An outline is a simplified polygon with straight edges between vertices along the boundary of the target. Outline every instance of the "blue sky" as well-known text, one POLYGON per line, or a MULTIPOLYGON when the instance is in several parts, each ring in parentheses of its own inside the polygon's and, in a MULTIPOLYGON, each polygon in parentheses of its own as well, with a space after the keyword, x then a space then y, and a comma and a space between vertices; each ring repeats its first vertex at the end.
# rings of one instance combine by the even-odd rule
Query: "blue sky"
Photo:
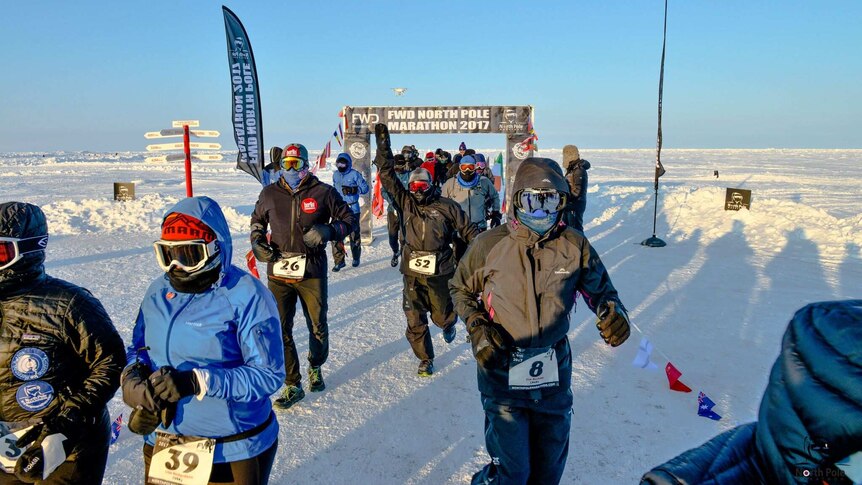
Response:
MULTIPOLYGON (((572 142, 584 148, 647 148, 655 146, 657 93, 663 0, 575 1, 332 1, 325 2, 249 1, 227 4, 243 21, 253 47, 259 73, 266 147, 300 141, 314 151, 321 148, 339 121, 337 114, 342 105, 533 105, 540 147, 553 148, 572 142), (395 97, 390 87, 408 87, 404 97, 395 97)), ((48 1, 4 2, 0 28, 5 40, 4 73, 0 78, 0 152, 64 150, 144 150, 143 132, 169 127, 172 119, 200 119, 202 128, 222 131, 220 141, 226 149, 236 148, 230 130, 230 89, 221 2, 160 0, 143 2, 48 1)), ((862 148, 862 1, 836 1, 670 0, 663 125, 666 148, 862 148)), ((394 140, 423 147, 442 145, 453 149, 462 138, 474 147, 502 147, 503 137, 487 135, 421 136, 394 140)))

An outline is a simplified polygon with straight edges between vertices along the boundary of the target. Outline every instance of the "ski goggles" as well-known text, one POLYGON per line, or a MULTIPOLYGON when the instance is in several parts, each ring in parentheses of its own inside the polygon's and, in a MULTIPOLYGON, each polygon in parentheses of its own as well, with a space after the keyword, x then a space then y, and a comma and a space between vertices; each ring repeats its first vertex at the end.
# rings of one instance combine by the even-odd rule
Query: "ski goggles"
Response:
POLYGON ((476 164, 463 163, 459 165, 459 170, 463 172, 472 172, 476 170, 476 164))
POLYGON ((38 251, 43 251, 47 247, 48 235, 43 235, 27 238, 22 238, 0 237, 0 270, 10 267, 22 258, 26 254, 38 251))
POLYGON ((431 186, 430 182, 424 181, 415 181, 409 183, 408 188, 410 192, 424 192, 428 190, 431 186))
POLYGON ((294 169, 295 170, 300 170, 308 163, 304 159, 296 157, 284 157, 282 160, 282 165, 284 170, 294 169))
POLYGON ((567 199, 566 194, 552 189, 524 189, 517 194, 514 201, 516 208, 531 213, 537 210, 543 210, 550 213, 559 211, 565 206, 567 199))
POLYGON ((218 253, 217 240, 207 243, 203 240, 174 241, 158 240, 153 243, 157 261, 162 270, 168 272, 174 265, 187 272, 193 272, 202 268, 210 257, 218 253))

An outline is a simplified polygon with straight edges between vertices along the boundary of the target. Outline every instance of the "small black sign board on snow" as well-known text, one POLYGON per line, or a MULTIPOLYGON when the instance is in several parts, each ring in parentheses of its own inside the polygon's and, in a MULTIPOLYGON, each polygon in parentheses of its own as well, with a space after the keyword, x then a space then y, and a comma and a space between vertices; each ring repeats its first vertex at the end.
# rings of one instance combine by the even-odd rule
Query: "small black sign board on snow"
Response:
POLYGON ((114 194, 114 201, 129 201, 135 199, 135 183, 126 183, 116 182, 113 184, 114 194))
POLYGON ((737 211, 743 208, 750 210, 751 196, 751 191, 749 190, 732 188, 726 188, 725 210, 732 210, 737 211))

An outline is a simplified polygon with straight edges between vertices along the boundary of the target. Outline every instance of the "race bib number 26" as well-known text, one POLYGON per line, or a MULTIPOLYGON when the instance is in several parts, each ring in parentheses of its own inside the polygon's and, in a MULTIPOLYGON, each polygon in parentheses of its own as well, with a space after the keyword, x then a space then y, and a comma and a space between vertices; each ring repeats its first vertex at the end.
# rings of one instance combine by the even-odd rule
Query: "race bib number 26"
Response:
POLYGON ((306 255, 302 254, 296 255, 289 255, 277 261, 273 265, 273 275, 290 279, 302 279, 304 276, 306 264, 306 255))
POLYGON ((155 485, 204 485, 208 483, 212 471, 215 445, 215 440, 211 438, 206 438, 186 436, 181 437, 157 431, 156 442, 151 460, 147 483, 155 485))

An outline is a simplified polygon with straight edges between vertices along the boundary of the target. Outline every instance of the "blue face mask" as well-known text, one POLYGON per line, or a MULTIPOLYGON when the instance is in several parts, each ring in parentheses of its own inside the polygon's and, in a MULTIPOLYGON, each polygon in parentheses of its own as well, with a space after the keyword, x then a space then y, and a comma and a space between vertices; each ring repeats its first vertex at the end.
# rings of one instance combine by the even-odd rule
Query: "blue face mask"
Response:
POLYGON ((530 212, 525 211, 522 209, 517 209, 516 212, 517 219, 535 233, 541 236, 545 235, 548 231, 556 225, 558 212, 547 212, 541 209, 530 212))
POLYGON ((298 171, 293 169, 288 170, 281 170, 280 173, 281 176, 290 187, 295 190, 307 174, 307 170, 298 171))

